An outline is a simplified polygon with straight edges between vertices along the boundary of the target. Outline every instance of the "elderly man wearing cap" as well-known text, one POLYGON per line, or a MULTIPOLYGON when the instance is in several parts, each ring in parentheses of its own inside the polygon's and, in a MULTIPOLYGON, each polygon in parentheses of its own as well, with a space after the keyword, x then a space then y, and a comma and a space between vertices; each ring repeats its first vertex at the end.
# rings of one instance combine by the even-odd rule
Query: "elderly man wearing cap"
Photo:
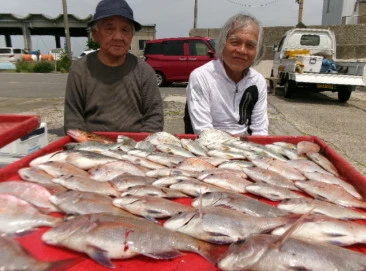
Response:
POLYGON ((80 129, 88 131, 114 131, 137 132, 157 132, 163 129, 164 121, 162 100, 153 69, 141 59, 129 53, 134 32, 141 29, 141 25, 134 19, 132 10, 125 0, 102 0, 97 6, 93 19, 87 24, 91 28, 93 39, 100 44, 100 50, 89 54, 73 62, 67 80, 65 99, 64 124, 65 133, 68 129, 80 129))

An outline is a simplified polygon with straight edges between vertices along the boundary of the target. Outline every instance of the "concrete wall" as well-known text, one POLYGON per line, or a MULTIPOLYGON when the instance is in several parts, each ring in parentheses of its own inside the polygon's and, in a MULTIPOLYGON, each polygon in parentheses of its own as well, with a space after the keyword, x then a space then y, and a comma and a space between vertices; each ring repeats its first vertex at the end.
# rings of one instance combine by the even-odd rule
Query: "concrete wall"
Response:
MULTIPOLYGON (((328 28, 334 31, 336 36, 337 44, 337 59, 366 59, 366 24, 359 24, 357 25, 340 25, 318 26, 308 26, 308 28, 328 28)), ((277 46, 283 34, 293 27, 264 27, 264 43, 266 48, 265 53, 264 59, 270 60, 273 59, 274 54, 272 50, 275 43, 277 46)), ((219 33, 220 29, 204 29, 199 28, 190 30, 190 36, 205 36, 213 38, 217 38, 219 33)))

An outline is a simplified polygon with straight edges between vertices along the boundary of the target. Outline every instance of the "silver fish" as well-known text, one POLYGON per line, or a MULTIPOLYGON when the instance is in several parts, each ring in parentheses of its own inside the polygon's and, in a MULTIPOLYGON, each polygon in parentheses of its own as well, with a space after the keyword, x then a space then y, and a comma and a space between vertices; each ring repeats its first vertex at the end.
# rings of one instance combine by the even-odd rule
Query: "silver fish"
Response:
POLYGON ((33 231, 36 228, 43 226, 53 227, 62 222, 62 218, 55 217, 43 214, 35 207, 26 201, 22 200, 17 197, 7 194, 0 194, 0 233, 3 233, 3 235, 21 235, 25 233, 33 231))
POLYGON ((252 194, 264 197, 273 201, 281 201, 286 199, 295 198, 300 198, 304 197, 304 196, 289 189, 266 183, 259 183, 259 182, 254 184, 246 186, 246 191, 252 194))
POLYGON ((226 192, 231 191, 214 185, 213 185, 196 180, 182 180, 169 186, 169 188, 179 191, 183 193, 192 197, 196 197, 200 195, 201 194, 208 192, 226 192))
POLYGON ((157 180, 158 179, 150 177, 144 176, 138 176, 124 173, 124 174, 119 175, 108 182, 112 184, 112 186, 115 188, 119 191, 124 191, 129 188, 134 186, 141 185, 151 184, 157 180))
POLYGON ((202 159, 199 157, 189 157, 191 158, 187 158, 180 163, 180 164, 176 166, 176 168, 181 170, 196 171, 201 171, 209 169, 216 169, 216 167, 212 164, 207 161, 202 159))
POLYGON ((219 269, 227 271, 241 270, 272 271, 297 270, 304 270, 321 271, 328 270, 341 271, 345 270, 350 271, 362 271, 366 269, 366 256, 365 254, 348 249, 320 242, 302 240, 294 238, 289 238, 279 247, 275 244, 279 243, 280 237, 267 234, 262 234, 258 235, 253 235, 249 237, 243 242, 234 243, 229 248, 228 252, 221 259, 218 264, 219 269))
POLYGON ((79 150, 81 151, 76 151, 69 154, 67 156, 65 159, 66 162, 75 166, 82 169, 87 170, 94 167, 106 164, 111 162, 118 161, 118 159, 113 157, 94 152, 85 151, 79 150))
POLYGON ((146 158, 147 159, 154 162, 164 165, 168 167, 174 167, 179 164, 186 159, 186 157, 178 155, 174 155, 166 153, 158 152, 154 152, 147 155, 146 158))
POLYGON ((121 196, 122 197, 127 195, 146 196, 153 196, 157 197, 174 198, 187 197, 187 195, 179 191, 172 189, 164 187, 160 187, 152 185, 138 185, 129 188, 124 191, 122 191, 121 196))
POLYGON ((181 143, 179 138, 172 134, 164 131, 160 131, 162 132, 157 132, 153 133, 147 137, 146 137, 144 141, 150 142, 152 144, 156 146, 160 144, 173 144, 179 146, 181 146, 181 143))
POLYGON ((289 165, 285 162, 271 158, 267 157, 264 158, 251 160, 251 162, 258 167, 270 170, 276 172, 285 177, 292 180, 298 180, 303 181, 301 180, 306 180, 306 177, 300 172, 296 169, 289 165))
POLYGON ((18 170, 18 174, 22 180, 42 184, 47 184, 52 183, 52 178, 54 178, 53 176, 47 173, 43 170, 35 167, 24 167, 18 170))
POLYGON ((214 264, 222 254, 222 248, 190 237, 181 233, 170 231, 157 224, 142 218, 131 216, 115 216, 103 214, 79 216, 48 231, 42 235, 42 240, 46 243, 52 245, 66 247, 86 254, 100 264, 110 268, 114 268, 111 259, 126 259, 141 255, 158 259, 170 259, 181 256, 183 251, 187 251, 199 254, 214 264))
POLYGON ((356 198, 345 190, 344 188, 340 186, 335 184, 331 184, 317 181, 307 181, 303 182, 295 182, 295 185, 299 187, 299 188, 315 198, 328 201, 342 206, 351 207, 356 207, 366 209, 366 202, 360 200, 356 198))
POLYGON ((51 194, 46 188, 38 184, 29 182, 17 181, 6 181, 4 182, 0 182, 0 193, 10 194, 26 201, 38 208, 41 212, 46 213, 56 212, 60 210, 48 200, 51 194))
POLYGON ((111 197, 92 192, 86 192, 69 190, 62 193, 57 194, 50 196, 50 201, 57 206, 60 210, 66 214, 79 215, 83 214, 102 213, 108 213, 118 215, 123 214, 127 214, 129 213, 113 205, 113 200, 111 197))
POLYGON ((156 144, 156 149, 164 153, 186 157, 195 157, 195 155, 186 149, 180 146, 178 146, 174 144, 158 144, 157 146, 156 144))
POLYGON ((155 186, 169 187, 171 185, 179 182, 188 180, 189 181, 197 181, 197 179, 192 177, 180 175, 175 175, 177 176, 170 176, 158 178, 157 180, 152 183, 155 186))
POLYGON ((243 170, 243 168, 249 167, 253 167, 254 165, 253 163, 246 161, 236 160, 232 160, 220 164, 218 167, 219 168, 229 169, 234 170, 243 170))
POLYGON ((54 182, 72 190, 87 192, 95 192, 103 195, 118 196, 119 192, 108 182, 99 182, 89 177, 74 175, 66 175, 53 179, 53 183, 54 182))
POLYGON ((291 180, 283 176, 276 172, 267 169, 256 167, 247 167, 249 168, 244 168, 243 171, 248 175, 250 179, 254 180, 256 182, 262 182, 270 184, 288 189, 293 190, 299 190, 291 180))
POLYGON ((164 227, 169 229, 178 231, 202 240, 218 244, 227 244, 241 240, 246 238, 253 234, 258 234, 263 232, 267 232, 287 223, 293 222, 293 218, 281 217, 273 217, 269 218, 263 217, 256 217, 244 214, 235 210, 219 207, 204 207, 198 210, 180 213, 171 217, 164 223, 164 227))
POLYGON ((260 217, 268 217, 285 216, 289 214, 289 213, 276 207, 255 199, 242 194, 237 193, 221 192, 208 192, 196 198, 192 202, 192 206, 198 209, 202 206, 204 207, 209 206, 216 206, 228 208, 239 211, 245 213, 249 215, 260 217))
POLYGON ((116 177, 121 174, 126 173, 131 174, 137 176, 145 176, 145 173, 149 171, 149 169, 139 165, 134 164, 128 161, 119 160, 111 162, 98 166, 89 169, 88 172, 89 173, 91 178, 97 181, 103 182, 108 181, 116 177))
POLYGON ((333 163, 327 158, 323 155, 319 153, 314 152, 312 153, 307 153, 306 155, 313 161, 329 172, 336 176, 338 176, 340 175, 337 169, 333 163))
POLYGON ((182 148, 183 147, 192 153, 198 156, 207 156, 207 153, 208 149, 204 146, 203 146, 196 141, 191 139, 185 139, 183 138, 179 141, 181 141, 182 148))
POLYGON ((62 176, 67 174, 71 174, 83 176, 88 176, 88 173, 82 169, 71 164, 65 162, 49 161, 41 164, 38 164, 36 167, 44 171, 50 175, 54 177, 57 177, 62 176))
MULTIPOLYGON (((313 241, 324 242, 335 245, 340 246, 348 246, 356 244, 366 243, 366 229, 365 225, 350 221, 345 221, 334 218, 329 217, 320 215, 311 215, 306 218, 298 228, 293 232, 291 236, 295 238, 300 238, 309 240, 313 241)), ((281 235, 288 230, 291 225, 285 225, 277 228, 270 233, 276 235, 281 235)))
POLYGON ((80 258, 70 259, 52 262, 46 262, 40 261, 33 256, 31 252, 22 247, 16 240, 8 237, 4 237, 0 236, 0 247, 2 248, 0 256, 0 270, 36 271, 59 270, 68 270, 72 266, 78 263, 83 259, 80 258))
POLYGON ((234 137, 230 134, 224 131, 215 129, 204 129, 199 135, 198 139, 195 140, 201 145, 206 146, 217 143, 218 144, 229 141, 230 140, 238 140, 240 139, 234 137))
POLYGON ((342 187, 349 193, 358 199, 362 200, 363 199, 362 195, 358 192, 354 186, 336 176, 322 173, 318 172, 309 172, 303 174, 310 180, 318 181, 326 183, 334 184, 338 185, 342 187))
POLYGON ((159 163, 154 162, 147 159, 148 158, 139 157, 127 154, 120 157, 121 161, 122 160, 128 161, 134 164, 139 165, 146 168, 151 169, 166 168, 166 166, 159 163))
POLYGON ((178 169, 172 168, 163 168, 165 169, 161 169, 151 170, 147 172, 146 171, 146 176, 150 177, 154 177, 159 178, 159 177, 176 176, 181 176, 196 177, 200 174, 198 172, 185 170, 178 169))
POLYGON ((246 179, 235 175, 236 174, 224 173, 213 173, 206 176, 201 179, 203 182, 217 186, 232 191, 240 193, 245 193, 246 191, 246 187, 254 183, 246 179))
POLYGON ((180 212, 189 211, 194 209, 193 207, 189 206, 166 199, 158 197, 150 196, 144 196, 126 195, 122 197, 114 199, 113 202, 114 205, 136 215, 148 218, 166 218, 171 216, 180 212))
POLYGON ((366 214, 352 209, 324 201, 310 198, 298 198, 296 199, 291 199, 285 200, 281 202, 277 205, 277 208, 293 213, 300 214, 312 213, 313 214, 320 214, 339 219, 345 219, 343 220, 354 219, 361 219, 366 220, 366 214))
POLYGON ((296 148, 297 153, 301 154, 312 153, 318 153, 321 149, 321 147, 316 143, 308 141, 301 141, 297 143, 296 148))

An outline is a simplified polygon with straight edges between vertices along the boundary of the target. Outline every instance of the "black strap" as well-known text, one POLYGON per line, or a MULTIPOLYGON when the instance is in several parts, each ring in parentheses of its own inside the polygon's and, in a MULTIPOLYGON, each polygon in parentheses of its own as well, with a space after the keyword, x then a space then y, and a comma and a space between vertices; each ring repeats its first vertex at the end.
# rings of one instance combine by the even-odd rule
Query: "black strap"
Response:
POLYGON ((186 102, 185 106, 184 119, 183 117, 184 122, 185 134, 194 134, 194 133, 191 121, 189 114, 188 108, 188 104, 186 102))
POLYGON ((256 85, 252 85, 245 90, 239 105, 239 114, 240 118, 238 123, 242 125, 247 125, 249 135, 253 134, 250 128, 252 112, 256 103, 258 99, 258 89, 256 85))

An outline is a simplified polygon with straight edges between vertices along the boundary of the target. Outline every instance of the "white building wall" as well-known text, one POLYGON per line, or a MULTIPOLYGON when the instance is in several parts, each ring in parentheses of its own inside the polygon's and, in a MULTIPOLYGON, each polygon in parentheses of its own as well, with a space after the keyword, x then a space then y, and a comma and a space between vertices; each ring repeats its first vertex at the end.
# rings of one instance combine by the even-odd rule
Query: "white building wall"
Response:
POLYGON ((355 11, 357 0, 323 0, 323 4, 322 25, 328 25, 349 24, 353 24, 357 23, 357 19, 358 11, 355 11))

